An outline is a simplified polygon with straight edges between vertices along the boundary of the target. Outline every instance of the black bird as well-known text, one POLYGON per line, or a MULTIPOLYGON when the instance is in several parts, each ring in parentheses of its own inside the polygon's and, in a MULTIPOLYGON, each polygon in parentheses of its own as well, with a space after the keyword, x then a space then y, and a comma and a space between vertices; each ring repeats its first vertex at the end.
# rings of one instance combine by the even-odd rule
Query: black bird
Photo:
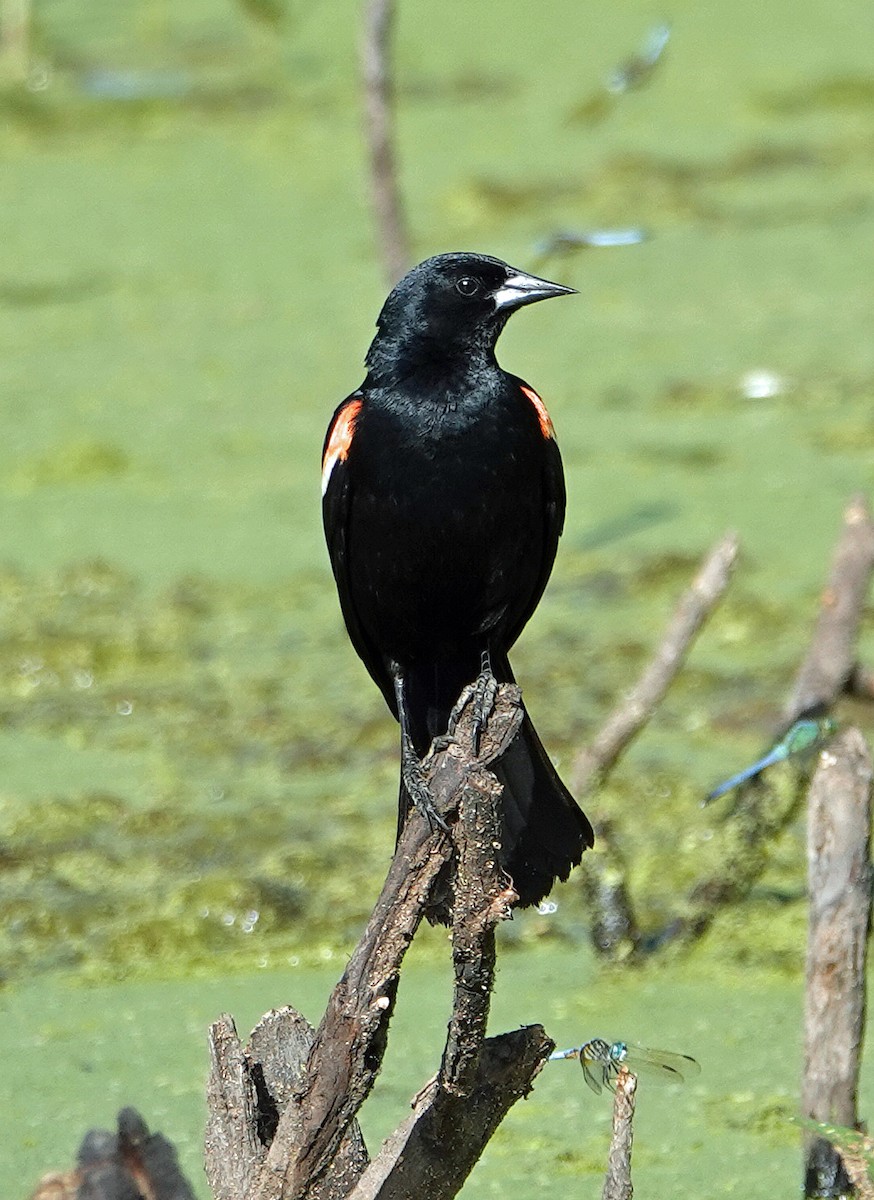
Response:
MULTIPOLYGON (((323 516, 328 547, 345 622, 353 644, 401 727, 401 777, 398 834, 413 803, 435 818, 420 764, 434 737, 444 734, 458 696, 469 683, 514 682, 507 654, 536 607, 550 575, 564 519, 565 493, 562 463, 545 403, 523 380, 500 369, 494 345, 510 314, 519 307, 575 290, 524 273, 495 258, 468 252, 433 256, 410 271, 392 290, 380 313, 363 384, 338 407, 330 423, 323 451, 323 516)), ((591 825, 559 778, 526 714, 518 737, 493 768, 503 787, 504 863, 524 906, 539 902, 558 878, 564 879, 593 840, 591 825)))

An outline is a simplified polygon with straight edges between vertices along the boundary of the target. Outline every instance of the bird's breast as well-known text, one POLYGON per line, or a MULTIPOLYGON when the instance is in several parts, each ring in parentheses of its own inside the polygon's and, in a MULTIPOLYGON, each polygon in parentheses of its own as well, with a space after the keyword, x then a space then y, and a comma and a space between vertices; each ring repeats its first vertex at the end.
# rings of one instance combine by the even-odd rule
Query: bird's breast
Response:
POLYGON ((493 404, 472 409, 461 404, 413 412, 379 414, 371 421, 363 408, 348 461, 352 493, 349 533, 352 571, 369 624, 376 624, 381 644, 397 644, 399 655, 414 654, 416 640, 459 642, 493 628, 527 596, 540 572, 543 549, 543 441, 535 422, 523 423, 493 404))

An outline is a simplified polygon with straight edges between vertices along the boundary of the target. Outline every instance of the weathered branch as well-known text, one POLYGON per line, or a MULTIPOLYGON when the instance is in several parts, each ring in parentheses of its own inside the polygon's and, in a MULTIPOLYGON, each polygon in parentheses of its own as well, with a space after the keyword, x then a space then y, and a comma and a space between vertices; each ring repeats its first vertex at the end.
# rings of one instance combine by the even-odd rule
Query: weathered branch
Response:
POLYGON ((205 1170, 215 1200, 237 1200, 248 1195, 263 1158, 263 1147, 258 1137, 257 1098, 250 1068, 231 1016, 225 1013, 209 1029, 210 1070, 207 1090, 208 1118, 205 1136, 205 1170))
POLYGON ((380 255, 387 283, 391 288, 410 267, 409 241, 398 179, 394 140, 393 95, 390 46, 395 10, 394 0, 365 0, 360 55, 364 102, 364 126, 370 161, 370 177, 380 255))
MULTIPOLYGON (((401 962, 421 919, 437 875, 452 854, 452 842, 444 832, 431 830, 426 821, 412 818, 404 828, 389 874, 366 930, 330 1000, 309 1058, 306 1086, 295 1106, 301 1113, 301 1130, 295 1154, 290 1158, 288 1140, 283 1138, 282 1121, 266 1161, 264 1180, 256 1200, 306 1196, 310 1181, 318 1179, 331 1159, 347 1126, 369 1093, 381 1063, 395 999, 401 962), (287 1181, 281 1190, 274 1190, 277 1180, 287 1181)), ((462 749, 462 738, 470 733, 470 705, 457 731, 457 741, 435 758, 428 782, 438 810, 449 817, 469 788, 491 789, 485 766, 509 746, 521 722, 520 692, 513 686, 500 689, 493 716, 483 738, 478 762, 462 749)))
POLYGON ((515 895, 499 866, 501 836, 500 787, 486 766, 509 747, 522 720, 519 688, 502 684, 475 758, 471 704, 463 711, 454 742, 426 762, 427 780, 437 808, 451 823, 451 836, 430 826, 415 812, 404 828, 380 898, 315 1035, 293 1009, 267 1015, 244 1052, 229 1017, 213 1026, 207 1159, 216 1200, 332 1200, 350 1194, 367 1160, 353 1120, 372 1086, 383 1056, 402 958, 430 902, 437 878, 454 857, 453 919, 456 1001, 440 1075, 406 1135, 403 1164, 380 1154, 381 1187, 393 1188, 399 1172, 406 1180, 424 1171, 420 1185, 430 1195, 454 1195, 452 1179, 465 1178, 494 1128, 515 1098, 525 1093, 551 1046, 541 1030, 514 1035, 515 1064, 504 1063, 502 1039, 483 1044, 494 965, 494 923, 508 915, 515 895), (455 1150, 438 1183, 429 1152, 410 1150, 414 1140, 449 1136, 455 1150), (455 1145, 461 1125, 466 1128, 464 1153, 455 1145), (214 1160, 232 1160, 230 1174, 214 1160), (272 1018, 277 1028, 262 1029, 272 1018))
POLYGON ((631 1162, 633 1135, 633 1121, 635 1106, 636 1076, 623 1067, 618 1073, 615 1090, 611 1142, 608 1159, 608 1169, 602 1193, 602 1200, 631 1200, 633 1193, 631 1174, 631 1162))
POLYGON ((836 548, 810 645, 783 710, 783 732, 801 716, 808 714, 817 715, 831 708, 843 690, 852 684, 856 662, 856 645, 861 617, 874 568, 874 522, 865 496, 859 495, 852 499, 844 512, 843 529, 836 548))
MULTIPOLYGON (((780 730, 783 734, 800 716, 825 713, 854 679, 863 677, 854 667, 858 630, 874 564, 874 525, 864 498, 856 497, 847 507, 810 645, 785 706, 780 730)), ((698 882, 689 893, 686 912, 677 918, 652 942, 655 947, 674 939, 693 940, 706 933, 720 909, 745 899, 769 862, 768 844, 795 818, 805 794, 799 786, 787 802, 782 801, 764 776, 738 788, 730 822, 724 825, 727 842, 719 870, 698 882)))
MULTIPOLYGON (((210 1028, 210 1050, 212 1062, 208 1091, 209 1113, 205 1142, 206 1170, 214 1200, 242 1200, 254 1189, 269 1146, 275 1136, 280 1117, 302 1086, 304 1072, 315 1034, 309 1022, 289 1006, 266 1013, 253 1030, 248 1044, 243 1050, 231 1017, 224 1016, 210 1028)), ((316 1200, 336 1200, 347 1195, 369 1160, 357 1122, 352 1122, 328 1171, 313 1194, 316 1200)))
POLYGON ((413 1113, 385 1142, 380 1152, 367 1169, 348 1200, 407 1200, 411 1197, 426 1197, 430 1200, 448 1200, 456 1194, 510 1107, 530 1091, 533 1081, 555 1046, 538 1024, 485 1040, 482 1047, 472 1088, 467 1096, 441 1088, 436 1078, 418 1095, 413 1113))
MULTIPOLYGON (((865 966, 871 911, 871 882, 870 847, 872 760, 862 735, 851 727, 834 740, 822 757, 809 789, 808 820, 808 883, 810 908, 805 999, 805 1066, 802 1093, 802 1113, 818 1121, 853 1128, 858 1128, 857 1093, 866 1008, 865 966)), ((848 1183, 839 1152, 824 1138, 805 1134, 805 1195, 810 1196, 835 1196, 846 1193, 848 1183)))
POLYGON ((678 604, 655 656, 638 681, 607 720, 589 747, 583 749, 576 758, 572 772, 572 789, 577 796, 589 794, 603 783, 625 749, 647 723, 673 681, 698 633, 726 590, 738 555, 739 545, 736 535, 728 533, 709 552, 696 577, 678 604))
POLYGON ((463 1096, 470 1094, 476 1080, 478 1055, 484 1038, 493 985, 496 954, 494 928, 498 920, 510 918, 512 902, 519 898, 498 862, 503 831, 500 810, 501 787, 493 775, 481 777, 478 789, 470 788, 463 794, 453 832, 456 854, 452 935, 455 982, 453 1009, 439 1075, 439 1088, 463 1096))

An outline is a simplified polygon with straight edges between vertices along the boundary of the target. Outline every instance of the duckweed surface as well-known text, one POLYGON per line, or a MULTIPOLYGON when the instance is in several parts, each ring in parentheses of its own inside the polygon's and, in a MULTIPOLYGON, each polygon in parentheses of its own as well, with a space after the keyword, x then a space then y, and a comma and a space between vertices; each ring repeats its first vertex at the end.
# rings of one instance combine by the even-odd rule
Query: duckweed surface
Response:
MULTIPOLYGON (((393 844, 397 731, 343 634, 321 539, 317 477, 322 434, 333 406, 356 384, 384 288, 374 256, 355 70, 356 4, 91 3, 36 5, 31 86, 0 92, 0 384, 0 965, 7 1074, 0 1193, 23 1196, 22 1180, 67 1163, 83 1131, 130 1101, 179 1141, 196 1173, 205 1021, 238 999, 248 1018, 288 998, 315 1015, 327 986, 368 912, 393 844)), ((651 932, 682 912, 692 886, 738 848, 739 831, 697 800, 762 747, 803 652, 845 503, 871 485, 874 451, 870 263, 864 249, 874 242, 874 114, 870 14, 860 2, 677 7, 665 59, 642 87, 588 120, 601 81, 640 44, 655 15, 643 4, 499 6, 471 0, 462 7, 401 5, 397 34, 399 154, 416 255, 476 247, 578 286, 581 297, 518 315, 501 340, 501 361, 536 384, 554 416, 568 474, 569 517, 553 582, 513 658, 539 729, 563 770, 641 669, 706 548, 733 527, 745 546, 737 579, 666 702, 592 807, 615 822, 641 924, 651 932), (640 246, 538 257, 538 249, 560 229, 642 228, 640 246)), ((797 1105, 798 972, 804 948, 803 834, 796 822, 770 847, 760 885, 683 961, 669 955, 654 973, 598 974, 589 958, 580 879, 555 891, 556 912, 521 914, 503 934, 505 970, 525 1011, 501 1009, 504 1024, 542 1018, 565 1040, 603 1032, 699 1054, 705 1071, 684 1099, 643 1108, 638 1157, 642 1192, 764 1195, 799 1180, 797 1154, 781 1122, 797 1105), (605 1030, 599 1012, 622 1014, 622 1029, 605 1030)), ((477 1197, 587 1179, 601 1169, 608 1111, 585 1092, 546 1080, 500 1135, 464 1192, 477 1197)), ((399 1019, 396 1049, 417 1071, 383 1079, 395 1109, 375 1107, 377 1139, 433 1066, 435 1050, 399 1019)), ((448 996, 443 937, 426 931, 408 991, 448 996)), ((837 716, 872 728, 868 709, 848 703, 837 716)), ((861 657, 872 659, 874 628, 865 616, 861 657)))

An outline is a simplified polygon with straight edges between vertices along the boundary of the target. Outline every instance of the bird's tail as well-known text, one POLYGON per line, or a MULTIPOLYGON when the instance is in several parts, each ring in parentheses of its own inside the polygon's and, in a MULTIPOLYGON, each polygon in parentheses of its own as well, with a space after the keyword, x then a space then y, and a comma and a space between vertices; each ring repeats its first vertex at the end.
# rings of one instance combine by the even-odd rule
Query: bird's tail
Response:
POLYGON ((519 733, 507 751, 490 768, 503 786, 501 801, 504 821, 503 854, 504 865, 520 898, 519 906, 535 905, 549 893, 556 879, 566 880, 573 866, 578 865, 585 849, 593 846, 594 836, 591 825, 556 772, 526 711, 519 733))
MULTIPOLYGON (((584 850, 594 844, 594 834, 590 823, 561 780, 550 760, 526 711, 519 732, 506 752, 489 766, 503 787, 501 801, 503 816, 502 863, 520 897, 519 906, 535 905, 548 894, 556 879, 566 880, 573 866, 579 864, 584 850)), ((402 779, 400 784, 398 837, 412 805, 402 779)), ((512 670, 503 655, 493 668, 499 681, 513 682, 512 670)), ((424 734, 419 741, 428 744, 424 734)))

